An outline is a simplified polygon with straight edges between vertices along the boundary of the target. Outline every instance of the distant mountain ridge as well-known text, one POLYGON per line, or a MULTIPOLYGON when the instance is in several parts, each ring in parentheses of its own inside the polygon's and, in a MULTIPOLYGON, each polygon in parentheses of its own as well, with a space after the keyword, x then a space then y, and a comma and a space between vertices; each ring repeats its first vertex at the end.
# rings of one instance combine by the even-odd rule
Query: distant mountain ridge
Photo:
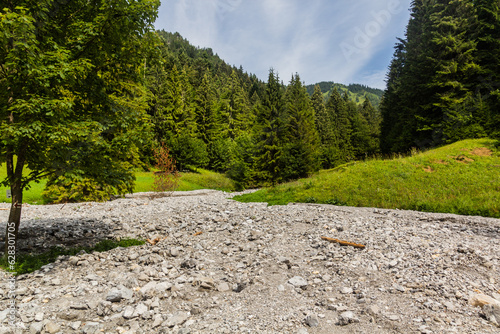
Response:
POLYGON ((316 84, 308 85, 306 87, 308 94, 312 96, 314 89, 315 85, 319 85, 325 99, 326 100, 331 94, 334 87, 339 91, 342 96, 347 92, 350 99, 358 104, 361 104, 368 98, 372 105, 377 109, 379 105, 384 91, 380 89, 368 87, 368 86, 360 84, 352 84, 346 85, 329 81, 324 81, 316 84))

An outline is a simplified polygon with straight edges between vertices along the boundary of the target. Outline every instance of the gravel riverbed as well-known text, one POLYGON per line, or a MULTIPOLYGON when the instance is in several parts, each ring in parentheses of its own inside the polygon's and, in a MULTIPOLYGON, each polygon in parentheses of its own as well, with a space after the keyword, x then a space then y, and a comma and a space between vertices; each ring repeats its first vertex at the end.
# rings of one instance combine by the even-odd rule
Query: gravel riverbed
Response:
MULTIPOLYGON (((285 206, 268 206, 264 203, 240 203, 230 199, 234 194, 208 190, 192 192, 180 192, 168 197, 152 197, 150 193, 137 194, 104 203, 85 203, 58 205, 24 205, 20 235, 20 250, 41 250, 56 245, 73 246, 94 244, 100 240, 112 238, 142 238, 158 241, 140 246, 114 249, 106 252, 64 257, 34 273, 18 276, 16 284, 17 329, 8 326, 9 285, 6 272, 0 272, 0 333, 247 333, 500 333, 500 219, 394 210, 309 204, 292 204, 285 206), (327 241, 320 237, 329 237, 364 245, 358 248, 327 241)), ((0 210, 0 232, 5 231, 8 210, 0 210)), ((10 204, 0 202, 0 208, 9 208, 10 204)))

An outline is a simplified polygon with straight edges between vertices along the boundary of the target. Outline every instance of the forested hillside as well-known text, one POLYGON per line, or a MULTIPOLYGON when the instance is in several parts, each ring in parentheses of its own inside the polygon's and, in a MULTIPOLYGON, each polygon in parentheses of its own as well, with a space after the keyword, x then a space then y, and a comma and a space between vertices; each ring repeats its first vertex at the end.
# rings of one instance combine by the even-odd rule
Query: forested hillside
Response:
MULTIPOLYGON (((322 168, 330 168, 342 163, 378 152, 380 115, 367 98, 357 104, 352 97, 358 94, 370 94, 367 87, 352 86, 358 93, 346 90, 344 86, 330 86, 328 96, 321 92, 319 84, 310 96, 297 73, 285 85, 277 72, 271 69, 267 83, 262 82, 242 69, 229 66, 209 49, 197 49, 179 35, 160 31, 155 39, 157 53, 146 65, 146 85, 151 93, 150 112, 153 133, 151 146, 163 143, 171 150, 179 168, 202 167, 226 173, 242 186, 271 184, 306 176, 322 168)), ((147 164, 151 155, 147 150, 142 152, 143 159, 147 164)))
MULTIPOLYGON (((332 93, 334 88, 343 94, 347 93, 350 100, 356 102, 357 104, 361 104, 367 99, 369 99, 371 104, 377 109, 379 105, 384 91, 380 89, 372 88, 365 85, 357 84, 352 84, 346 85, 330 81, 326 82, 321 82, 316 84, 319 86, 326 100, 332 93)), ((307 85, 306 88, 308 93, 311 95, 313 94, 315 85, 307 85)))
POLYGON ((7 177, 2 184, 15 189, 12 194, 22 202, 22 192, 31 182, 46 179, 48 187, 65 190, 79 184, 82 188, 110 193, 124 193, 133 189, 135 169, 155 167, 154 151, 161 146, 169 149, 179 171, 201 167, 224 173, 243 187, 269 185, 308 176, 317 171, 383 152, 406 152, 414 147, 424 148, 476 137, 500 137, 500 24, 498 3, 490 0, 413 1, 406 36, 397 43, 389 70, 385 92, 358 84, 344 85, 327 81, 306 88, 298 73, 284 79, 271 68, 266 83, 239 67, 229 65, 209 48, 201 49, 193 46, 177 33, 152 30, 159 4, 159 0, 122 0, 95 2, 88 9, 82 0, 62 6, 58 2, 48 1, 34 7, 32 1, 24 0, 16 4, 8 2, 0 15, 0 25, 4 34, 0 36, 2 69, 0 81, 5 89, 0 92, 0 162, 7 165, 7 177))
POLYGON ((467 138, 500 137, 500 18, 499 2, 491 0, 474 0, 423 1, 412 1, 411 16, 404 39, 400 39, 396 46, 388 77, 388 82, 381 108, 383 118, 381 139, 384 152, 399 151, 406 151, 413 147, 431 147, 467 138))

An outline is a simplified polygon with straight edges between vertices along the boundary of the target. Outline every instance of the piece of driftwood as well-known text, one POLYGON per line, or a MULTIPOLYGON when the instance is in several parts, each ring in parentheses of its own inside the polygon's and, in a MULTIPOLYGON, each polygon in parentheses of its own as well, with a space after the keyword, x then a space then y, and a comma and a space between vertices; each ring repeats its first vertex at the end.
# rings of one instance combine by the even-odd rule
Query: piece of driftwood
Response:
POLYGON ((146 239, 146 241, 152 245, 154 245, 163 240, 167 238, 166 237, 164 238, 156 237, 158 238, 151 239, 153 240, 149 239, 146 239))
POLYGON ((357 248, 361 248, 361 249, 365 248, 365 245, 359 244, 354 243, 337 239, 333 238, 325 237, 324 236, 320 238, 322 239, 331 242, 335 242, 341 244, 339 245, 347 246, 351 246, 357 248))
POLYGON ((0 210, 10 210, 7 208, 0 208, 0 210))
POLYGON ((202 234, 204 232, 200 231, 198 233, 197 231, 194 235, 193 233, 193 236, 197 236, 202 234))

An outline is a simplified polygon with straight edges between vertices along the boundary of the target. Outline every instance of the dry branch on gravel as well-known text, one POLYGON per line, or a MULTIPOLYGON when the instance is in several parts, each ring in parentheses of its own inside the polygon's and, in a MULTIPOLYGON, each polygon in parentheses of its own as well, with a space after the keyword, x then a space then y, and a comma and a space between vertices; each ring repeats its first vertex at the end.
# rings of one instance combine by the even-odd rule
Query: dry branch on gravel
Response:
POLYGON ((364 249, 365 247, 365 245, 359 244, 354 243, 337 239, 326 237, 321 237, 321 239, 331 242, 335 242, 341 244, 339 245, 348 246, 352 246, 352 247, 364 249))

